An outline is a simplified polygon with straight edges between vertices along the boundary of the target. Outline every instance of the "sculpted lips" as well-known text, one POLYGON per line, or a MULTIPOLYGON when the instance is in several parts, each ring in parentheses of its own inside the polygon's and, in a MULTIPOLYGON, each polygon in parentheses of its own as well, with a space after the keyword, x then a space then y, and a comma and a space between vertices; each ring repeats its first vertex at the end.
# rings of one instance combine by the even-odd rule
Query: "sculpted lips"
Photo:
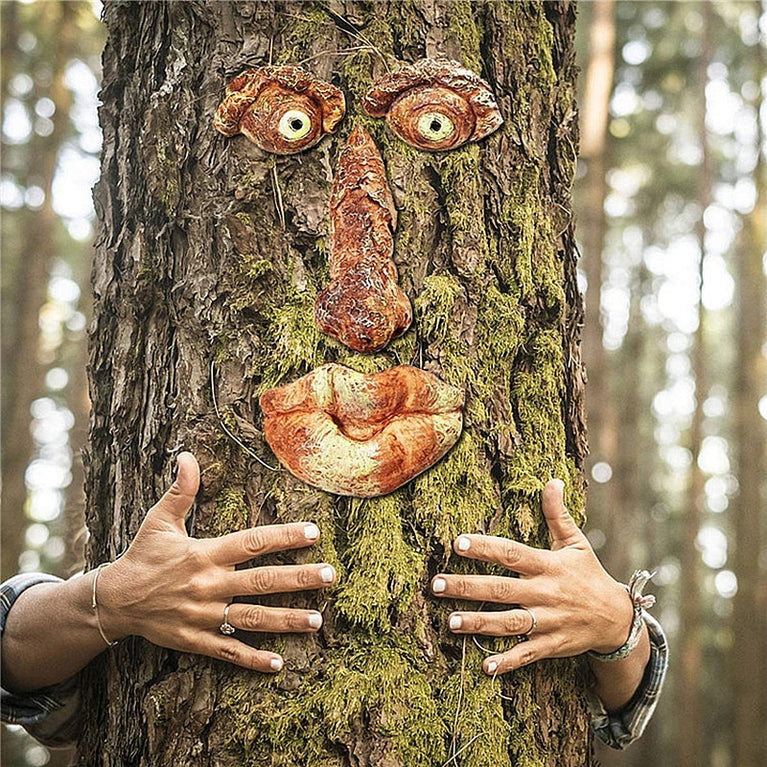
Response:
POLYGON ((296 477, 309 484, 339 495, 371 497, 389 493, 421 473, 441 458, 457 442, 462 426, 463 392, 442 382, 428 372, 409 366, 400 366, 367 376, 335 363, 328 363, 290 384, 264 392, 259 400, 265 416, 264 434, 275 455, 296 477))

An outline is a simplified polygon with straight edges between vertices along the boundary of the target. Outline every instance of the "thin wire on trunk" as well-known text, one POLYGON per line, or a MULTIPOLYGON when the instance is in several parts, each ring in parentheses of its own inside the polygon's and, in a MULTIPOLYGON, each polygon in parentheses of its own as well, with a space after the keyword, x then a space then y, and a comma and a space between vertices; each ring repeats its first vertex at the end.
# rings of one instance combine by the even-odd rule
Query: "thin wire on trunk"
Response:
POLYGON ((269 465, 239 439, 228 427, 224 421, 218 405, 216 390, 215 371, 215 362, 211 358, 210 371, 210 381, 212 397, 215 412, 221 426, 226 435, 248 454, 266 468, 272 471, 279 471, 279 467, 276 468, 269 465))

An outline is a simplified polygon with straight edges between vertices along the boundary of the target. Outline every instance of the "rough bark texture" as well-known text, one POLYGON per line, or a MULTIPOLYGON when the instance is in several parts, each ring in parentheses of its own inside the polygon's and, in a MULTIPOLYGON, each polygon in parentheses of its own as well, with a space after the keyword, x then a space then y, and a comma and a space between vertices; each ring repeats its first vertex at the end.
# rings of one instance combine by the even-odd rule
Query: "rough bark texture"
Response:
MULTIPOLYGON (((568 504, 577 512, 582 506, 582 374, 578 344, 581 309, 576 283, 570 192, 576 149, 573 52, 574 10, 570 3, 462 2, 340 3, 107 3, 102 120, 105 136, 102 180, 95 195, 101 223, 94 274, 95 306, 91 362, 93 416, 87 470, 91 563, 116 556, 135 533, 145 512, 169 482, 173 453, 183 446, 197 453, 204 483, 188 528, 196 536, 218 535, 256 523, 312 519, 323 529, 322 542, 304 557, 332 562, 341 576, 335 590, 295 597, 294 603, 324 608, 325 627, 317 637, 256 637, 285 655, 286 669, 271 678, 195 657, 166 652, 137 639, 126 640, 92 666, 86 686, 88 726, 80 746, 81 765, 361 765, 569 766, 589 764, 591 735, 576 661, 547 661, 495 681, 480 673, 481 649, 446 632, 446 616, 456 606, 429 598, 427 584, 437 568, 472 569, 450 555, 450 541, 461 531, 491 531, 545 547, 549 542, 539 507, 540 489, 552 475, 566 479, 568 504), (466 391, 465 428, 458 445, 432 469, 392 494, 362 501, 334 496, 301 484, 288 473, 265 470, 226 436, 214 410, 209 370, 215 361, 217 395, 227 426, 264 459, 275 462, 262 437, 257 397, 264 389, 289 382, 330 360, 368 373, 408 362, 466 391), (377 355, 358 355, 317 330, 312 316, 317 293, 328 281, 326 216, 335 161, 354 124, 365 125, 382 152, 399 215, 394 255, 401 285, 415 305, 412 329, 377 355), (440 54, 454 57, 489 80, 507 122, 485 141, 439 155, 421 152, 392 137, 383 121, 363 116, 358 103, 373 79, 402 62, 440 54), (335 135, 299 157, 269 156, 241 137, 227 140, 212 129, 212 116, 232 75, 268 61, 301 64, 344 89, 350 110, 335 135)), ((508 647, 508 641, 483 640, 486 648, 508 647)))

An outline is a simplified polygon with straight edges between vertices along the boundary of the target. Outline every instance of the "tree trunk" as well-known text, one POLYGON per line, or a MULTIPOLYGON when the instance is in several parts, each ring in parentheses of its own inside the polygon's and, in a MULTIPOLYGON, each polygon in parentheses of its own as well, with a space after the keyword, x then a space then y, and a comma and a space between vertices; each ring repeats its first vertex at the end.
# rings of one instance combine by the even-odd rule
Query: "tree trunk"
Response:
MULTIPOLYGON (((603 325, 601 313, 601 290, 603 279, 603 255, 606 232, 605 200, 607 193, 609 103, 613 89, 615 26, 614 0, 594 0, 589 31, 589 54, 582 105, 580 155, 586 170, 582 183, 579 208, 580 238, 583 243, 583 267, 587 280, 585 300, 586 318, 583 335, 583 354, 588 374, 588 419, 590 439, 590 462, 607 461, 612 465, 615 448, 615 413, 610 393, 608 364, 603 343, 603 325)), ((608 506, 604 498, 599 498, 598 507, 608 506)))
MULTIPOLYGON (((746 218, 736 263, 736 274, 738 322, 736 332, 737 355, 733 397, 736 453, 739 490, 734 500, 735 538, 734 568, 737 576, 738 591, 734 598, 732 667, 735 705, 734 718, 735 763, 740 767, 763 765, 767 759, 767 737, 764 726, 767 709, 767 622, 767 577, 764 564, 765 518, 765 466, 767 462, 767 436, 764 418, 759 415, 759 401, 767 387, 767 368, 764 355, 765 331, 767 324, 767 287, 765 283, 763 260, 764 243, 767 239, 767 165, 763 151, 758 154, 754 177, 757 189, 755 207, 746 218)), ((757 118, 757 141, 760 146, 767 133, 767 124, 763 118, 764 99, 761 95, 753 105, 757 118)), ((758 74, 763 78, 767 73, 767 56, 762 45, 756 54, 759 65, 758 74)))
MULTIPOLYGON (((609 166, 609 104, 612 93, 615 58, 615 0, 596 0, 591 6, 591 17, 589 25, 589 50, 582 104, 580 158, 586 170, 577 199, 580 239, 583 244, 583 268, 587 282, 585 297, 585 321, 583 333, 583 357, 588 376, 587 416, 590 449, 587 470, 602 462, 607 463, 614 472, 619 447, 616 405, 611 388, 614 372, 603 344, 604 329, 601 311, 604 255, 607 224, 604 206, 608 190, 606 177, 609 166)), ((588 492, 591 523, 604 530, 608 541, 625 526, 623 505, 612 503, 613 488, 618 478, 614 473, 612 484, 592 483, 588 492)), ((626 548, 621 545, 609 546, 601 555, 609 571, 617 573, 625 572, 626 548)))
POLYGON ((702 676, 702 598, 701 594, 702 568, 697 542, 703 515, 705 477, 698 463, 702 445, 704 420, 703 406, 707 389, 706 332, 707 314, 703 302, 704 263, 706 252, 706 227, 702 216, 711 203, 712 169, 706 121, 706 86, 708 82, 708 69, 712 56, 712 8, 710 3, 701 3, 701 13, 703 21, 701 55, 698 62, 698 131, 702 156, 698 180, 698 196, 701 214, 696 228, 699 252, 699 281, 698 324, 694 336, 691 354, 691 365, 695 383, 695 405, 689 433, 689 446, 691 457, 682 530, 681 571, 685 574, 680 583, 680 676, 677 688, 677 711, 685 711, 685 716, 680 717, 676 762, 679 767, 702 763, 702 676))
MULTIPOLYGON (((95 314, 91 340, 92 426, 86 469, 91 564, 117 556, 169 481, 173 455, 181 446, 196 452, 204 481, 188 527, 195 536, 219 535, 254 524, 312 519, 323 529, 321 543, 305 556, 337 567, 340 585, 323 595, 296 595, 291 603, 324 607, 325 625, 319 636, 256 637, 285 656, 285 671, 264 677, 202 658, 167 652, 136 638, 123 642, 92 665, 85 690, 88 715, 78 759, 86 765, 353 765, 578 766, 590 764, 590 730, 579 664, 573 660, 544 662, 494 681, 481 674, 481 645, 449 635, 445 618, 454 607, 428 597, 428 581, 437 569, 471 567, 451 559, 451 540, 462 531, 488 531, 548 546, 538 495, 552 475, 566 479, 568 504, 579 516, 583 492, 581 469, 585 450, 578 331, 581 320, 572 231, 570 191, 577 143, 573 55, 574 9, 570 3, 468 2, 372 3, 106 3, 109 38, 104 58, 102 179, 95 195, 101 224, 94 270, 95 314), (286 472, 265 470, 227 436, 215 413, 210 371, 214 362, 215 394, 228 428, 266 461, 277 465, 262 437, 258 393, 300 377, 328 360, 368 372, 410 362, 465 390, 464 429, 459 443, 433 468, 390 495, 364 500, 337 497, 304 485, 286 472), (327 283, 326 214, 335 160, 354 124, 366 126, 383 154, 399 215, 394 256, 401 285, 416 308, 413 328, 378 354, 355 354, 317 330, 312 313, 316 295, 327 283), (439 54, 454 58, 489 80, 506 124, 483 142, 440 154, 412 150, 360 111, 360 97, 387 67, 439 54), (296 157, 269 156, 242 138, 223 139, 210 124, 227 82, 245 68, 270 63, 299 63, 345 90, 349 110, 336 135, 296 157)), ((507 647, 510 641, 481 638, 482 648, 507 647)))

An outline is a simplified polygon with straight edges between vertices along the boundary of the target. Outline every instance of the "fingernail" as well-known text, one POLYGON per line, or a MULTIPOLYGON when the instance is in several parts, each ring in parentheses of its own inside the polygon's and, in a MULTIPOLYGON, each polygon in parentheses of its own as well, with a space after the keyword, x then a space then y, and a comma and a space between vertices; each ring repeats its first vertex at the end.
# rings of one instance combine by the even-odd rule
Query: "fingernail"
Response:
POLYGON ((494 661, 490 661, 487 665, 487 672, 485 673, 491 674, 495 673, 498 667, 498 663, 494 661))
POLYGON ((446 583, 444 579, 438 577, 433 580, 432 585, 432 591, 435 593, 443 593, 446 589, 446 583))
POLYGON ((283 667, 283 662, 282 658, 273 658, 270 662, 270 668, 274 671, 280 671, 283 667))
POLYGON ((456 630, 461 628, 463 622, 461 616, 456 615, 452 615, 449 620, 449 628, 452 630, 456 630))
POLYGON ((470 539, 464 536, 462 536, 457 539, 457 546, 458 550, 463 552, 467 551, 470 547, 471 543, 470 539))
POLYGON ((324 566, 320 572, 321 580, 325 583, 332 583, 335 577, 335 569, 331 566, 324 566))
POLYGON ((320 533, 319 529, 316 524, 310 523, 305 526, 304 532, 306 539, 310 540, 314 540, 319 537, 320 533))
POLYGON ((321 627, 323 622, 322 616, 318 613, 314 613, 309 616, 309 624, 311 628, 317 629, 321 627))

